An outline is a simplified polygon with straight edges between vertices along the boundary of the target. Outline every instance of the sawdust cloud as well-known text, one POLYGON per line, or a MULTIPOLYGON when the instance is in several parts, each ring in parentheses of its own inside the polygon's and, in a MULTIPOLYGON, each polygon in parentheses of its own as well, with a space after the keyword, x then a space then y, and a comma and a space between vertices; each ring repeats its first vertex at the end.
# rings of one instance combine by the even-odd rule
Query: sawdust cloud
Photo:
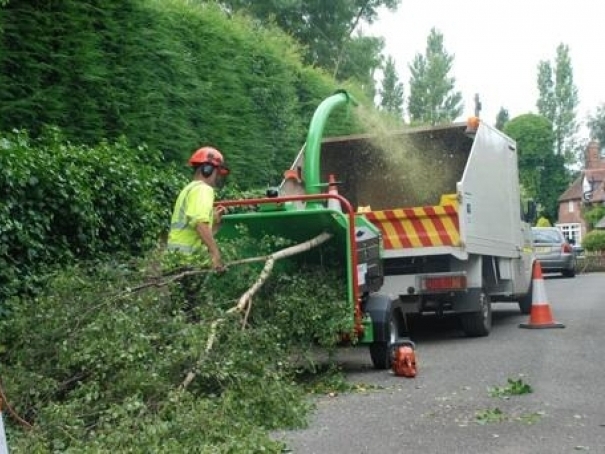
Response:
POLYGON ((467 155, 462 155, 439 140, 429 140, 429 133, 406 135, 405 131, 411 128, 401 125, 396 127, 374 110, 363 106, 353 109, 354 114, 371 136, 369 140, 371 149, 366 152, 364 161, 370 170, 360 175, 357 182, 356 199, 360 206, 369 205, 374 210, 381 209, 433 205, 438 205, 442 195, 456 193, 456 182, 461 178, 467 155))

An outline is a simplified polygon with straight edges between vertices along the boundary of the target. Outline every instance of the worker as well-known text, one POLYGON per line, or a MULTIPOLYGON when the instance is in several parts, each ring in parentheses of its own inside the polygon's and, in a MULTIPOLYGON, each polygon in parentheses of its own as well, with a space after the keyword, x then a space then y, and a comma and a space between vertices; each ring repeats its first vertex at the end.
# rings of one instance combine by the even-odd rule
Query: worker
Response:
POLYGON ((190 158, 188 164, 194 168, 193 180, 182 189, 176 201, 173 212, 167 246, 167 250, 176 251, 192 257, 201 254, 205 256, 200 265, 210 265, 215 271, 224 271, 224 266, 219 249, 215 240, 215 234, 218 228, 224 210, 214 206, 215 188, 221 187, 229 173, 222 154, 213 147, 205 146, 195 151, 190 158))

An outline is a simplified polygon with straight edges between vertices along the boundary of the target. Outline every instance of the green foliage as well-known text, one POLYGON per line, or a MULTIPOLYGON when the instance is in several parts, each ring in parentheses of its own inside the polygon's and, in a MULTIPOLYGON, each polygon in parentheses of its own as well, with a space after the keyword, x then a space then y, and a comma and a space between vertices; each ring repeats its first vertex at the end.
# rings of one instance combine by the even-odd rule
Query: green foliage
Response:
POLYGON ((489 393, 491 397, 507 398, 514 395, 519 395, 532 393, 533 391, 532 387, 521 379, 516 380, 509 378, 507 381, 507 385, 500 387, 496 386, 489 389, 489 393))
POLYGON ((593 230, 585 235, 585 236, 582 240, 582 246, 588 251, 605 251, 605 230, 593 230))
POLYGON ((492 423, 499 423, 507 420, 508 416, 498 408, 493 409, 478 411, 475 418, 477 423, 481 425, 484 425, 492 423))
POLYGON ((564 157, 555 153, 553 148, 554 138, 551 122, 543 116, 532 114, 523 114, 508 121, 504 127, 504 132, 517 142, 518 158, 520 181, 525 190, 525 195, 537 201, 541 207, 541 214, 550 219, 558 219, 558 199, 568 186, 569 178, 565 165, 564 157))
POLYGON ((578 92, 573 79, 573 68, 568 46, 561 43, 557 48, 555 62, 541 61, 538 67, 538 80, 539 98, 537 102, 538 112, 551 121, 554 134, 554 148, 556 154, 564 156, 567 162, 577 161, 577 156, 574 156, 576 147, 574 135, 578 130, 579 126, 576 120, 576 109, 579 103, 578 92))
POLYGON ((551 227, 552 225, 548 218, 541 216, 543 217, 538 218, 536 225, 538 227, 551 227))
POLYGON ((605 102, 597 107, 595 112, 588 117, 587 125, 590 130, 590 137, 598 140, 601 145, 601 147, 605 145, 605 102))
POLYGON ((402 118, 403 114, 404 96, 404 92, 403 85, 400 81, 395 66, 395 62, 393 58, 389 56, 385 65, 382 83, 382 89, 380 92, 381 97, 380 104, 380 108, 398 118, 402 118))
POLYGON ((58 129, 47 129, 39 139, 32 139, 23 131, 0 136, 0 194, 3 202, 0 206, 0 300, 19 291, 34 291, 39 284, 34 277, 49 267, 71 263, 74 259, 89 260, 120 253, 138 254, 155 246, 162 232, 166 231, 174 198, 184 179, 181 174, 164 163, 159 153, 142 147, 136 149, 128 147, 123 140, 111 145, 105 141, 94 147, 74 145, 66 141, 58 129))
MULTIPOLYGON (((68 0, 64 2, 10 2, 0 18, 0 86, 0 130, 27 129, 33 137, 39 136, 44 125, 57 125, 71 142, 94 145, 104 138, 112 142, 123 136, 135 147, 146 143, 150 149, 159 149, 168 160, 184 163, 192 151, 202 144, 212 144, 223 151, 232 169, 232 178, 244 189, 276 183, 302 146, 313 109, 336 88, 333 77, 301 64, 300 47, 280 30, 239 15, 229 16, 215 4, 180 0, 110 0, 97 7, 96 3, 68 0)), ((340 133, 350 131, 352 121, 337 121, 332 127, 340 133)))
MULTIPOLYGON (((34 431, 22 431, 11 423, 8 427, 12 453, 61 452, 71 453, 120 452, 144 453, 153 452, 281 452, 282 446, 268 437, 269 429, 303 427, 310 406, 303 387, 298 384, 310 347, 319 343, 330 349, 335 347, 338 333, 352 329, 352 309, 347 307, 344 281, 328 269, 303 267, 295 278, 275 272, 255 299, 246 329, 242 329, 240 317, 224 314, 257 278, 261 264, 230 268, 226 273, 194 276, 197 292, 193 308, 191 299, 184 299, 180 283, 131 291, 127 289, 159 281, 159 258, 155 253, 143 259, 68 267, 50 277, 43 292, 33 299, 13 299, 11 320, 0 321, 0 344, 7 346, 1 357, 3 386, 17 412, 35 425, 34 431), (211 322, 222 318, 212 349, 204 354, 211 331, 211 322), (196 379, 183 391, 178 389, 187 373, 194 370, 196 379)), ((252 248, 258 253, 269 253, 285 243, 273 237, 252 242, 244 235, 235 242, 220 244, 227 262, 241 257, 242 251, 252 248)))
POLYGON ((505 125, 510 119, 508 110, 503 107, 501 107, 497 115, 495 126, 498 130, 504 130, 505 125))
POLYGON ((385 46, 384 39, 380 37, 368 36, 363 36, 360 32, 354 37, 344 42, 342 51, 336 67, 333 72, 333 75, 342 81, 356 81, 362 88, 365 95, 370 99, 374 99, 376 93, 375 80, 374 76, 376 72, 382 65, 383 59, 382 52, 385 46))
POLYGON ((370 24, 376 19, 380 8, 384 7, 392 11, 397 10, 400 0, 333 0, 329 2, 322 0, 285 0, 218 0, 232 11, 244 11, 265 23, 274 22, 305 47, 305 59, 306 63, 326 69, 339 80, 345 80, 352 77, 364 83, 372 81, 368 78, 380 64, 380 56, 383 46, 382 39, 353 34, 362 20, 370 24))
POLYGON ((509 415, 497 408, 479 411, 476 413, 475 418, 476 422, 480 425, 484 425, 494 423, 500 423, 509 421, 513 421, 529 425, 539 422, 544 416, 545 412, 541 411, 521 414, 516 416, 509 415))
POLYGON ((461 92, 455 91, 455 78, 447 76, 453 67, 454 56, 447 53, 444 44, 443 34, 432 28, 428 37, 425 55, 417 54, 409 68, 411 72, 409 104, 408 108, 410 120, 415 123, 424 123, 432 125, 452 121, 461 115, 463 109, 461 92))
POLYGON ((583 213, 583 217, 588 225, 589 230, 594 229, 597 223, 605 217, 605 206, 600 205, 596 205, 585 209, 583 213))

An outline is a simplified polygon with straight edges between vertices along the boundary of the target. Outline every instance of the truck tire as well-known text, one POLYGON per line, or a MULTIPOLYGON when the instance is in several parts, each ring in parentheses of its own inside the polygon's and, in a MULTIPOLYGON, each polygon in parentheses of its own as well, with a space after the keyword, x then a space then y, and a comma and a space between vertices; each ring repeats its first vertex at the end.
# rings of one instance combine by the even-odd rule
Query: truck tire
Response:
POLYGON ((527 292, 518 302, 520 311, 524 315, 528 315, 531 311, 533 300, 533 279, 527 292))
POLYGON ((400 339, 400 334, 403 327, 402 324, 402 320, 397 310, 391 307, 389 314, 388 322, 385 327, 387 331, 386 333, 387 340, 383 340, 375 341, 369 345, 370 354, 373 365, 375 369, 383 370, 391 367, 391 351, 392 345, 400 339))
POLYGON ((489 335, 492 325, 492 316, 491 299, 484 289, 482 289, 479 295, 479 303, 480 309, 479 311, 460 314, 460 319, 463 332, 469 337, 483 337, 489 335))

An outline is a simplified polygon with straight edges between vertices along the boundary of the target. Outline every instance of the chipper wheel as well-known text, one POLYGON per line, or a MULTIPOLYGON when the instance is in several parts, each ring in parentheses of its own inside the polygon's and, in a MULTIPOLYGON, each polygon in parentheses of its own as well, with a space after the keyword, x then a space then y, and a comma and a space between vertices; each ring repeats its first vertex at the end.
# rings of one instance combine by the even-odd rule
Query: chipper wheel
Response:
POLYGON ((376 369, 387 369, 391 367, 393 346, 400 340, 405 333, 405 323, 400 310, 392 306, 391 300, 385 301, 384 296, 379 296, 378 303, 382 310, 380 314, 375 312, 371 315, 375 321, 374 330, 377 339, 369 345, 370 354, 373 365, 376 369))

